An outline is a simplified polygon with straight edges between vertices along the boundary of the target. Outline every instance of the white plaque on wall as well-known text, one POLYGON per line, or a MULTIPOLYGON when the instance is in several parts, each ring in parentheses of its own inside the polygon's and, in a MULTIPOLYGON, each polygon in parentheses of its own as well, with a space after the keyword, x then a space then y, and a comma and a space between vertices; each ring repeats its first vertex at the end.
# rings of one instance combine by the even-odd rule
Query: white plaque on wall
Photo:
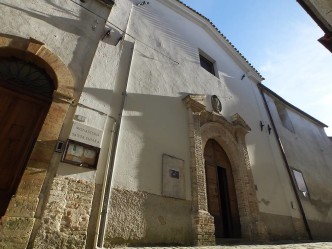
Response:
POLYGON ((103 135, 103 131, 80 123, 74 122, 69 136, 69 139, 77 141, 86 144, 96 147, 100 148, 101 146, 102 139, 103 135))
POLYGON ((162 191, 164 196, 172 197, 181 199, 185 199, 185 184, 184 165, 184 161, 180 159, 164 154, 163 155, 163 181, 162 185, 163 187, 162 191))

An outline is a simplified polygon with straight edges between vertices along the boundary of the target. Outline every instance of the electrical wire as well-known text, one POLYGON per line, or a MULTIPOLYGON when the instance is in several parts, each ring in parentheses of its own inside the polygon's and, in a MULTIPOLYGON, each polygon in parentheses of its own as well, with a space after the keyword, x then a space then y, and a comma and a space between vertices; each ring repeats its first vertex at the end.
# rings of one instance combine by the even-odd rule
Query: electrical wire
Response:
POLYGON ((125 34, 132 38, 136 41, 139 42, 149 48, 162 55, 172 61, 176 63, 176 64, 180 64, 180 63, 176 61, 167 55, 149 45, 140 40, 136 38, 132 35, 128 33, 124 30, 119 27, 115 24, 109 21, 105 18, 91 10, 84 6, 78 3, 73 0, 68 0, 75 4, 79 6, 89 12, 105 21, 105 23, 107 23, 111 25, 120 31, 124 34, 125 34))

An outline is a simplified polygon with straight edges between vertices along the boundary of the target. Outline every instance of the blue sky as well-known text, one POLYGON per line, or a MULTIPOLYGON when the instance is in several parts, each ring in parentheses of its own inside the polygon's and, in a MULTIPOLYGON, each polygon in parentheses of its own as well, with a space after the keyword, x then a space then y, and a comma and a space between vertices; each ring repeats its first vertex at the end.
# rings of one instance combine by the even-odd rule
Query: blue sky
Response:
POLYGON ((332 136, 332 54, 316 40, 323 35, 322 31, 295 0, 205 0, 183 0, 183 2, 210 19, 218 28, 264 77, 263 83, 289 102, 331 127, 326 129, 327 135, 332 136))

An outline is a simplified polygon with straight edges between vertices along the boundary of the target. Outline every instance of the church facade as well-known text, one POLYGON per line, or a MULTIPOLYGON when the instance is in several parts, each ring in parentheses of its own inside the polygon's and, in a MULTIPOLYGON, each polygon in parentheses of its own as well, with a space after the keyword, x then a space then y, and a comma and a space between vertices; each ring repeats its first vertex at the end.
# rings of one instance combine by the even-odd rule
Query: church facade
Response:
POLYGON ((332 142, 323 129, 326 125, 297 108, 263 85, 264 78, 208 19, 177 0, 133 1, 129 0, 40 1, 36 3, 4 0, 0 5, 2 27, 0 37, 0 137, 2 142, 0 146, 0 192, 1 204, 0 248, 106 248, 119 245, 213 245, 228 239, 251 241, 318 239, 331 239, 332 223, 331 203, 332 199, 332 142))

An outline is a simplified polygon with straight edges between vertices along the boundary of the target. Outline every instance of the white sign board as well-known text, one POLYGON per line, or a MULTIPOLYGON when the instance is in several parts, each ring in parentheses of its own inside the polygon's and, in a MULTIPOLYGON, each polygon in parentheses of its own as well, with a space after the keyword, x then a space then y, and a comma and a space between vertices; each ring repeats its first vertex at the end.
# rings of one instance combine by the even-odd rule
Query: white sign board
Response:
POLYGON ((164 154, 163 157, 163 195, 165 196, 177 198, 181 199, 185 199, 185 184, 184 165, 184 161, 180 159, 164 154))
POLYGON ((102 139, 103 135, 103 131, 80 123, 74 122, 69 137, 69 139, 100 148, 101 146, 102 139))

